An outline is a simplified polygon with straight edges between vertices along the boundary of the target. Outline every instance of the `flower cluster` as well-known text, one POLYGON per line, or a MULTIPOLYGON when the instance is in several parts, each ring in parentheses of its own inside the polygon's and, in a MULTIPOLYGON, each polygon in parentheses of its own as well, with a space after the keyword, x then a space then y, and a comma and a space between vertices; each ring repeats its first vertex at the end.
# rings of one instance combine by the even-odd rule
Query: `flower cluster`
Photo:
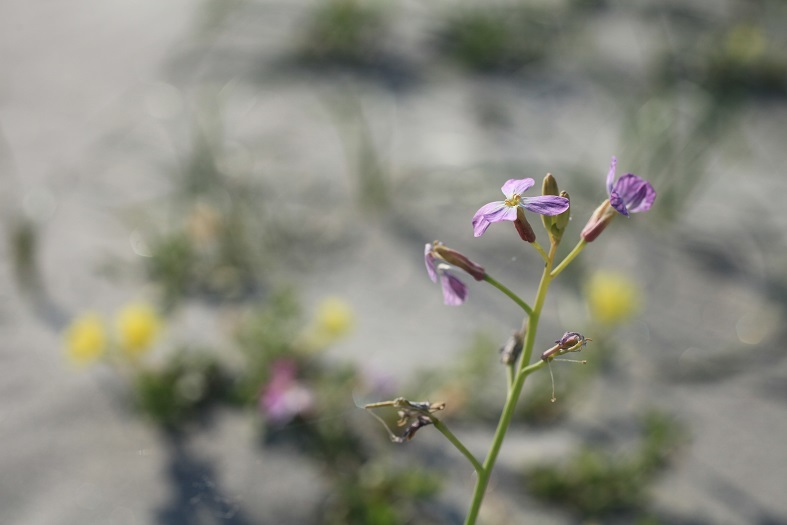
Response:
MULTIPOLYGON (((483 235, 492 223, 505 221, 512 222, 519 237, 535 249, 544 261, 541 280, 532 306, 488 274, 484 268, 456 250, 451 249, 437 241, 425 245, 424 258, 428 276, 434 282, 440 282, 445 305, 462 305, 468 297, 468 287, 456 274, 461 271, 480 281, 489 283, 515 302, 525 313, 521 326, 500 349, 500 360, 507 367, 508 393, 487 458, 482 463, 433 413, 444 408, 445 404, 415 403, 402 398, 365 405, 367 409, 385 425, 391 439, 398 443, 409 441, 421 427, 434 426, 470 463, 476 471, 476 482, 473 497, 465 524, 476 524, 480 507, 500 448, 528 376, 541 368, 547 367, 552 378, 551 363, 556 357, 583 350, 591 339, 575 331, 567 332, 542 354, 540 360, 532 361, 537 329, 550 283, 560 274, 589 243, 596 239, 616 215, 628 216, 649 210, 657 196, 651 184, 638 176, 628 173, 616 180, 615 175, 617 160, 613 157, 606 181, 607 198, 592 215, 580 234, 578 243, 560 262, 556 261, 559 246, 570 223, 571 203, 568 193, 559 189, 556 178, 549 174, 544 178, 541 196, 525 197, 524 193, 536 184, 532 178, 509 180, 501 187, 505 200, 491 202, 480 207, 471 220, 475 238, 483 235), (525 211, 541 215, 550 245, 546 251, 536 240, 536 235, 526 216, 525 211), (380 416, 372 411, 384 407, 398 408, 398 427, 405 427, 397 435, 380 416)), ((618 309, 608 308, 608 317, 620 316, 618 309)), ((286 376, 288 388, 293 388, 292 377, 286 376)), ((556 401, 553 377, 551 402, 556 401)))
MULTIPOLYGON (((524 193, 536 184, 533 178, 510 179, 503 184, 501 190, 505 197, 503 201, 494 201, 484 205, 475 213, 472 219, 474 237, 482 236, 493 222, 512 221, 517 232, 524 241, 536 245, 536 236, 525 215, 525 210, 541 215, 552 243, 559 243, 568 224, 570 209, 570 199, 565 191, 559 192, 555 178, 549 173, 544 180, 542 196, 524 197, 524 193)), ((606 180, 607 199, 596 209, 580 234, 582 241, 588 243, 596 239, 617 214, 628 217, 632 214, 649 210, 657 194, 649 182, 629 172, 615 181, 617 160, 613 155, 606 180)), ((465 302, 469 294, 467 285, 456 275, 456 269, 462 270, 478 281, 490 280, 484 268, 456 251, 437 241, 425 245, 424 256, 426 269, 430 280, 441 283, 444 304, 457 307, 465 302)))

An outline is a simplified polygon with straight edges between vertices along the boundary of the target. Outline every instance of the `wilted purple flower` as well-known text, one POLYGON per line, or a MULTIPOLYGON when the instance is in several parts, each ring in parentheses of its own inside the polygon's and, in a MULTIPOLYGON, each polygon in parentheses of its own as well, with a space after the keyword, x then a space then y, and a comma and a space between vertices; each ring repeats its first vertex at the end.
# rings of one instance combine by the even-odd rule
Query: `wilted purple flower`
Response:
POLYGON ((611 206, 624 216, 629 216, 630 213, 634 213, 643 212, 649 210, 655 199, 656 193, 651 184, 643 179, 631 173, 627 173, 614 183, 617 160, 613 155, 607 177, 606 184, 611 206))
POLYGON ((313 407, 313 396, 312 391, 296 380, 297 367, 293 361, 286 359, 280 359, 272 364, 271 378, 261 394, 259 402, 261 408, 270 422, 279 425, 284 425, 297 416, 307 412, 313 407))
POLYGON ((467 297, 468 293, 467 286, 451 272, 452 267, 448 264, 435 256, 432 243, 427 243, 425 246, 424 256, 426 268, 429 276, 433 282, 437 282, 439 278, 442 287, 444 302, 446 305, 457 306, 463 304, 467 297))
POLYGON ((541 359, 545 361, 550 361, 556 357, 569 352, 579 352, 592 340, 577 332, 566 332, 560 339, 555 341, 555 345, 542 353, 541 359))
POLYGON ((605 200, 594 212, 581 233, 582 239, 586 242, 591 242, 596 239, 609 223, 618 213, 628 217, 633 213, 643 212, 649 210, 655 200, 656 192, 650 183, 632 173, 627 173, 615 182, 615 175, 617 160, 613 155, 606 182, 609 199, 605 200))
POLYGON ((552 216, 557 215, 567 210, 569 206, 569 200, 559 196, 549 195, 530 197, 522 197, 523 193, 535 184, 535 180, 531 178, 519 179, 510 179, 501 188, 506 198, 504 201, 495 201, 482 206, 475 214, 472 221, 475 237, 481 236, 492 223, 503 221, 517 221, 517 207, 539 214, 552 216))
POLYGON ((586 338, 581 334, 577 332, 565 332, 561 339, 554 341, 561 349, 566 350, 571 349, 580 345, 584 347, 590 339, 586 338))

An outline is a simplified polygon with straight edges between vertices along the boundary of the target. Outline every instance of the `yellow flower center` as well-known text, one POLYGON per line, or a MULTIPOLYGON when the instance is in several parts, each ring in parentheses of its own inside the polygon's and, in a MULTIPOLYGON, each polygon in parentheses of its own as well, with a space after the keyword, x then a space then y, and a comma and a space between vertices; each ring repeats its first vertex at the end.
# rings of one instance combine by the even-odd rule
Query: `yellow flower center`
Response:
POLYGON ((509 207, 514 207, 518 206, 521 200, 521 198, 519 194, 514 194, 511 198, 504 200, 504 204, 509 207))

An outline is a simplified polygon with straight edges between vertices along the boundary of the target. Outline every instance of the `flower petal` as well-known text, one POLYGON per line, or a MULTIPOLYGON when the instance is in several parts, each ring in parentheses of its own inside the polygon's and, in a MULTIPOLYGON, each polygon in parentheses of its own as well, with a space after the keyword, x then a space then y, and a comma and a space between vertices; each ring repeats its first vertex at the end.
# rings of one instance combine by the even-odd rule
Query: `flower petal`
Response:
POLYGON ((432 252, 432 246, 429 242, 425 246, 424 256, 425 264, 427 271, 428 275, 432 282, 437 282, 437 274, 435 268, 435 258, 432 252))
POLYGON ((656 192, 649 182, 633 174, 628 173, 619 179, 615 185, 614 190, 620 197, 630 213, 634 213, 643 212, 649 210, 656 197, 656 192))
POLYGON ((507 198, 511 198, 515 194, 520 195, 535 184, 534 178, 526 178, 524 179, 510 179, 500 188, 507 198))
POLYGON ((607 175, 606 184, 607 193, 611 196, 613 189, 617 163, 617 159, 614 155, 611 160, 610 168, 607 175))
POLYGON ((568 198, 557 196, 548 195, 528 198, 522 198, 520 205, 527 210, 538 214, 552 216, 557 215, 567 210, 570 204, 568 198))
POLYGON ((452 306, 458 306, 464 303, 467 297, 468 293, 466 285, 459 279, 447 271, 442 271, 440 277, 443 294, 444 304, 452 306))
POLYGON ((614 190, 612 190, 609 197, 610 205, 621 214, 627 217, 630 215, 627 209, 624 201, 622 197, 614 190))
POLYGON ((472 221, 475 237, 479 237, 484 233, 491 223, 503 221, 503 220, 512 221, 516 220, 516 208, 507 206, 503 201, 497 201, 486 204, 478 210, 474 216, 472 221))

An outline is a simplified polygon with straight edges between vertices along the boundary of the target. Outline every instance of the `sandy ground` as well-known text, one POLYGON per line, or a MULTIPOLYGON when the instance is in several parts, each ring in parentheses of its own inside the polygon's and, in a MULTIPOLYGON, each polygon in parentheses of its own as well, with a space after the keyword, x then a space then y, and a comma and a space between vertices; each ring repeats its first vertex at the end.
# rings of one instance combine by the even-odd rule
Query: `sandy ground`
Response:
MULTIPOLYGON (((505 300, 475 286, 468 308, 447 309, 423 274, 422 243, 437 237, 484 260, 500 279, 514 280, 538 258, 510 244, 509 232, 493 231, 473 241, 468 219, 478 205, 497 197, 501 166, 531 166, 540 173, 555 163, 589 193, 578 206, 585 216, 603 195, 601 184, 611 153, 623 158, 640 147, 621 140, 625 103, 576 73, 577 64, 567 63, 538 84, 513 85, 501 80, 469 80, 448 70, 429 71, 429 58, 412 54, 421 32, 423 6, 405 2, 419 22, 401 25, 414 38, 401 51, 421 75, 411 86, 386 85, 386 81, 312 77, 276 66, 305 2, 244 2, 220 23, 198 30, 208 2, 102 2, 36 3, 11 0, 0 5, 0 169, 4 227, 23 214, 40 225, 40 268, 51 303, 42 310, 27 301, 14 281, 10 248, 5 245, 0 273, 0 524, 305 523, 326 489, 317 468, 298 456, 260 450, 252 421, 240 414, 221 414, 213 424, 176 443, 128 413, 110 373, 76 371, 62 359, 60 331, 67 317, 86 308, 110 310, 144 292, 129 279, 118 281, 96 271, 108 257, 134 263, 133 224, 122 213, 170 191, 170 180, 154 166, 176 161, 193 100, 205 92, 222 96, 227 142, 262 175, 276 173, 282 201, 315 199, 296 192, 319 185, 328 208, 346 203, 352 182, 327 101, 343 90, 355 92, 401 191, 395 220, 360 221, 338 213, 347 249, 330 251, 299 280, 305 305, 329 294, 342 294, 358 311, 357 333, 329 354, 335 359, 352 359, 404 380, 415 368, 440 366, 478 327, 507 334, 519 321, 505 300), (495 132, 478 131, 479 111, 514 123, 495 132)), ((623 375, 606 378, 586 394, 571 425, 549 432, 513 431, 501 457, 500 480, 539 457, 560 457, 582 440, 582 431, 653 405, 667 409, 689 425, 692 443, 655 487, 656 507, 678 523, 769 524, 787 523, 786 366, 778 340, 783 334, 785 229, 787 214, 774 196, 785 190, 783 131, 787 105, 747 108, 735 133, 743 152, 717 151, 708 158, 703 186, 676 223, 639 216, 590 248, 586 264, 620 270, 640 279, 649 299, 643 316, 621 334, 623 375)), ((651 35, 620 14, 612 13, 592 29, 594 49, 621 68, 640 67, 651 35)), ((545 341, 585 319, 577 300, 551 298, 542 330, 545 341)), ((210 312, 196 307, 180 315, 175 326, 193 339, 211 338, 210 312)), ((462 509, 470 489, 469 473, 459 464, 445 500, 462 509)), ((472 450, 483 453, 491 435, 486 428, 459 428, 472 450)), ((536 506, 537 523, 569 523, 569 516, 536 506)), ((494 493, 490 501, 519 517, 534 507, 501 502, 494 493)), ((433 435, 422 442, 427 450, 441 446, 433 435)), ((528 297, 535 281, 520 284, 528 297)))

